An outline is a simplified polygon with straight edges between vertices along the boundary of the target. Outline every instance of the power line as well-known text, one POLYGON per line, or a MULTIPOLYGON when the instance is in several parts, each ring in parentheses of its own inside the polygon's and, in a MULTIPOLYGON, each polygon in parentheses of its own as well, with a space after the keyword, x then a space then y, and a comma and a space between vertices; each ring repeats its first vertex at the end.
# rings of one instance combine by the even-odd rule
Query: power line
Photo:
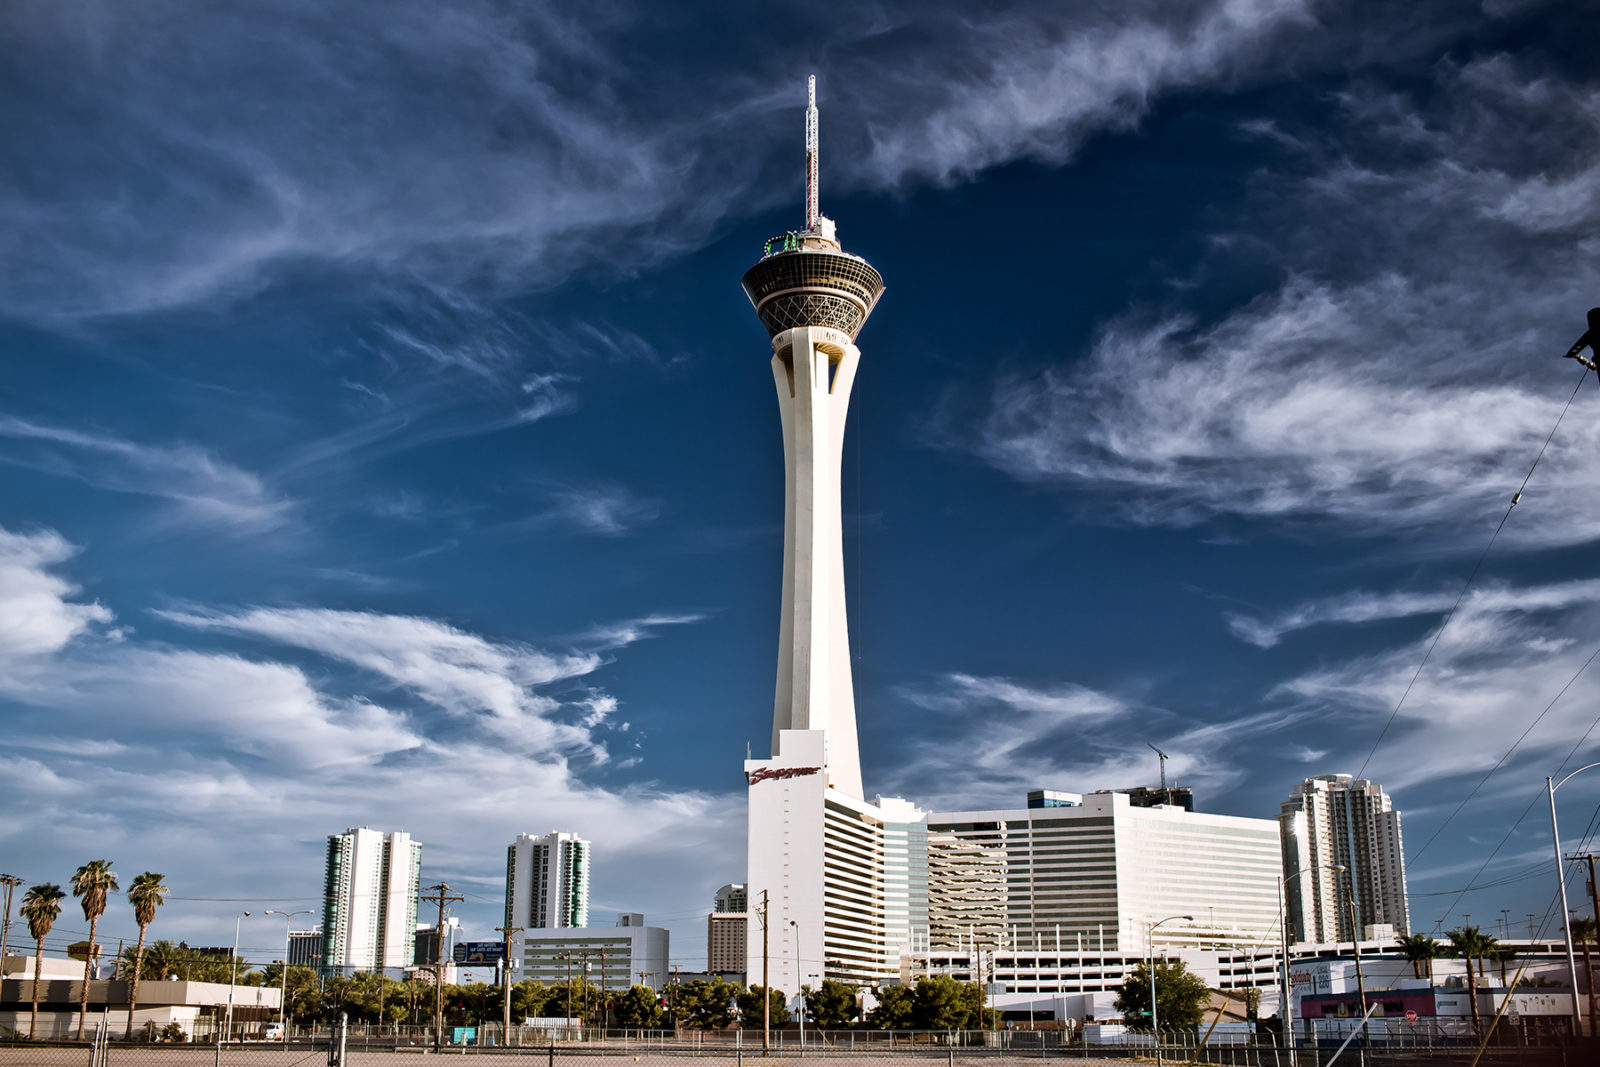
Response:
POLYGON ((1600 645, 1595 651, 1563 686, 1518 738, 1486 773, 1423 845, 1406 862, 1407 870, 1433 842, 1488 781, 1491 776, 1504 764, 1533 730, 1600 654, 1600 645))
POLYGON ((1417 668, 1368 753, 1355 777, 1361 778, 1405 702, 1475 579, 1494 544, 1523 493, 1587 375, 1587 368, 1580 373, 1578 381, 1519 488, 1513 495, 1504 514, 1469 575, 1464 586, 1434 636, 1417 668))

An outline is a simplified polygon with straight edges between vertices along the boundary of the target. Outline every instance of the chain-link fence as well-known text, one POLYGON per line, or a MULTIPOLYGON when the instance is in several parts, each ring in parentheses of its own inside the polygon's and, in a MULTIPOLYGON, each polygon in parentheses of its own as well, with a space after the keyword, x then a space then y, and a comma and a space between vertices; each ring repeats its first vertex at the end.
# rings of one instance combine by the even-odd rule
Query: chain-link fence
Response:
POLYGON ((885 1063, 912 1067, 1024 1067, 1047 1060, 1059 1065, 1119 1063, 1224 1064, 1235 1067, 1496 1067, 1570 1067, 1600 1063, 1600 1045, 1593 1041, 1490 1045, 1478 1060, 1478 1042, 1430 1032, 1430 1041, 1396 1042, 1386 1028, 1365 1036, 1328 1028, 1290 1050, 1263 1034, 1217 1042, 1203 1031, 1162 1033, 1159 1047, 1149 1034, 1094 1034, 1092 1029, 896 1032, 853 1030, 774 1030, 764 1047, 760 1030, 689 1032, 516 1027, 504 1034, 498 1026, 456 1027, 437 1035, 425 1028, 352 1025, 297 1029, 286 1035, 243 1041, 122 1042, 121 1032, 110 1026, 92 1027, 92 1039, 82 1042, 0 1042, 0 1067, 424 1067, 421 1056, 479 1057, 478 1067, 497 1067, 480 1057, 514 1058, 498 1067, 864 1067, 885 1063))

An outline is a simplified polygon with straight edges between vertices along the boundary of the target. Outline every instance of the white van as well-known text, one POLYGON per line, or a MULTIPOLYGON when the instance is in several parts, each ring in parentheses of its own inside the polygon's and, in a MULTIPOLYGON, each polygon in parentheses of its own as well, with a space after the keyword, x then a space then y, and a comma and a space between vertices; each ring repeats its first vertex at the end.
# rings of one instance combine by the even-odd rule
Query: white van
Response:
POLYGON ((267 1041, 282 1041, 285 1037, 285 1030, 283 1022, 268 1022, 263 1027, 261 1034, 261 1039, 267 1041))

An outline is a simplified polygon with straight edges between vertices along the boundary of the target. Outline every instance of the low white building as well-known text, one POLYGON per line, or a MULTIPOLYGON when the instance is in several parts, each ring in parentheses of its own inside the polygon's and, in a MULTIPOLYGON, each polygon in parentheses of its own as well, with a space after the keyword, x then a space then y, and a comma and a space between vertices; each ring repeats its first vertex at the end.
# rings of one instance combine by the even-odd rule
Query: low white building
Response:
MULTIPOLYGON (((203 982, 146 980, 139 984, 139 1004, 131 1022, 136 1033, 152 1022, 158 1029, 177 1022, 190 1039, 212 1035, 226 1016, 231 998, 234 1036, 257 1034, 266 1022, 276 1018, 280 1000, 280 988, 203 982)), ((83 965, 79 960, 45 959, 39 982, 39 1008, 34 1036, 43 1039, 75 1038, 83 986, 83 965)), ((32 957, 15 956, 4 959, 4 980, 0 982, 0 1028, 29 1035, 34 970, 32 957)), ((129 982, 93 980, 89 984, 85 1035, 94 1033, 104 1020, 114 1036, 128 1031, 129 982)))
POLYGON ((621 992, 639 983, 661 991, 669 976, 669 933, 665 928, 646 926, 642 913, 620 913, 615 926, 530 929, 513 937, 510 956, 519 965, 513 976, 517 981, 530 980, 548 985, 585 977, 594 987, 621 992))

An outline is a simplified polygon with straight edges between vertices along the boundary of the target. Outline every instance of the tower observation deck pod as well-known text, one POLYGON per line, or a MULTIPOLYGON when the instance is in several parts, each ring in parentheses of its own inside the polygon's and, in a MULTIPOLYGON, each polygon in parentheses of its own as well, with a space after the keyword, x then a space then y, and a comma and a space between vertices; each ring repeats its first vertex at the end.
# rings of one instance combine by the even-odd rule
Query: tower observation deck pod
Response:
POLYGON ((880 274, 864 259, 841 250, 834 224, 818 210, 818 125, 814 77, 809 81, 806 121, 806 227, 768 240, 761 259, 744 273, 742 287, 771 336, 771 363, 782 419, 786 476, 783 590, 771 757, 779 758, 785 733, 807 732, 826 749, 824 772, 827 785, 858 799, 862 797, 845 598, 840 491, 842 447, 850 393, 860 353, 854 341, 885 288, 880 274))
POLYGON ((763 248, 763 258, 743 275, 742 287, 772 337, 792 328, 818 325, 838 330, 854 339, 885 288, 880 274, 862 258, 843 252, 837 239, 833 221, 821 215, 818 206, 818 119, 815 101, 815 77, 809 78, 806 123, 806 228, 771 238, 763 248))

